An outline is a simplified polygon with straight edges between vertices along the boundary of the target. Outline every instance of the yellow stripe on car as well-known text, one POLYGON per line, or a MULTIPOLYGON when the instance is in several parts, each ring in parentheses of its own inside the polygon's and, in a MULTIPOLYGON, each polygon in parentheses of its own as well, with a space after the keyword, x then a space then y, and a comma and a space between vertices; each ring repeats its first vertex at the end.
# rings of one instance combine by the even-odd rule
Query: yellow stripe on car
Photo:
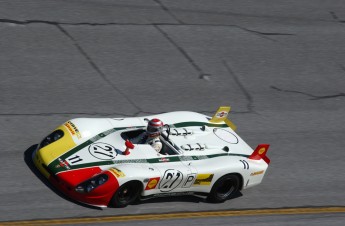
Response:
POLYGON ((196 185, 210 185, 212 181, 214 174, 198 174, 196 179, 194 183, 194 187, 196 185))

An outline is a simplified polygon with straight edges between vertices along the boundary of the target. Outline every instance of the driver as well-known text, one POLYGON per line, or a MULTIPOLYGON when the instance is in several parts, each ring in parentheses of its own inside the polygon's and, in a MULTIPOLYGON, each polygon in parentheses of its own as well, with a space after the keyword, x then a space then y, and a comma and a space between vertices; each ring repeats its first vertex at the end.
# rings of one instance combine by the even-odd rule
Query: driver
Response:
POLYGON ((151 145, 157 152, 158 153, 161 151, 162 147, 162 143, 159 137, 161 134, 163 130, 163 122, 160 120, 156 118, 149 120, 146 133, 147 137, 146 143, 151 145))
POLYGON ((133 143, 142 144, 150 144, 157 152, 158 153, 161 151, 162 147, 162 143, 159 137, 160 137, 161 134, 163 130, 163 122, 160 120, 156 118, 149 120, 146 131, 142 133, 138 136, 131 140, 133 143))

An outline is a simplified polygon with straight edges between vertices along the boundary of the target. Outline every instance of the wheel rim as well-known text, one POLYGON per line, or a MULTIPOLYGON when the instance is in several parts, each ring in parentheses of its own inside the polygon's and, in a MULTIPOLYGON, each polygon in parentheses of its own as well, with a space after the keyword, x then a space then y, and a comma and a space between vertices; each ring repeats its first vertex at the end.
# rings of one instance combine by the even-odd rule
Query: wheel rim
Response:
POLYGON ((133 187, 129 186, 125 186, 127 187, 124 187, 120 190, 118 194, 118 198, 119 202, 124 203, 128 203, 134 196, 134 191, 133 187))
POLYGON ((220 185, 217 189, 217 196, 223 199, 224 198, 225 198, 232 194, 235 190, 237 186, 237 182, 231 179, 227 179, 227 180, 222 181, 220 185))

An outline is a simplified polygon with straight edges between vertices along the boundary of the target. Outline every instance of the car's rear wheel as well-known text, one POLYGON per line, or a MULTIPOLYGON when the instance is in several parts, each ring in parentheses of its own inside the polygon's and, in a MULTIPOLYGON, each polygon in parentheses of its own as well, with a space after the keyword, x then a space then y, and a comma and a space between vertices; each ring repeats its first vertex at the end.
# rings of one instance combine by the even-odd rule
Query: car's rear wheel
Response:
POLYGON ((218 203, 223 202, 232 197, 239 191, 240 187, 240 179, 238 175, 233 174, 229 174, 223 176, 216 181, 213 186, 210 193, 207 198, 208 202, 218 203))
POLYGON ((110 206, 121 208, 125 207, 130 204, 131 204, 138 198, 140 193, 142 189, 142 186, 140 182, 138 181, 131 181, 129 182, 128 182, 119 187, 117 191, 115 193, 110 202, 110 206))

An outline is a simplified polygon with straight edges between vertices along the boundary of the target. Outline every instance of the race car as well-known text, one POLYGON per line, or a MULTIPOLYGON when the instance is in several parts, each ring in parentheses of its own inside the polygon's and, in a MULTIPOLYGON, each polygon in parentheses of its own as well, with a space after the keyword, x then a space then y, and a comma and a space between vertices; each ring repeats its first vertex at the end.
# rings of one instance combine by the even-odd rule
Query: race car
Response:
POLYGON ((141 117, 115 118, 78 118, 67 121, 58 127, 50 134, 44 138, 33 153, 33 161, 38 170, 59 190, 72 199, 82 203, 98 207, 124 207, 137 200, 157 197, 181 195, 203 195, 211 202, 222 202, 233 197, 239 191, 260 184, 271 160, 266 156, 269 144, 260 144, 254 151, 235 131, 236 127, 227 117, 230 110, 229 105, 219 108, 212 118, 206 115, 194 112, 180 111, 141 117), (164 129, 159 138, 162 143, 162 149, 159 153, 149 144, 134 142, 135 138, 146 131, 147 123, 151 118, 157 118, 164 122, 164 129))

